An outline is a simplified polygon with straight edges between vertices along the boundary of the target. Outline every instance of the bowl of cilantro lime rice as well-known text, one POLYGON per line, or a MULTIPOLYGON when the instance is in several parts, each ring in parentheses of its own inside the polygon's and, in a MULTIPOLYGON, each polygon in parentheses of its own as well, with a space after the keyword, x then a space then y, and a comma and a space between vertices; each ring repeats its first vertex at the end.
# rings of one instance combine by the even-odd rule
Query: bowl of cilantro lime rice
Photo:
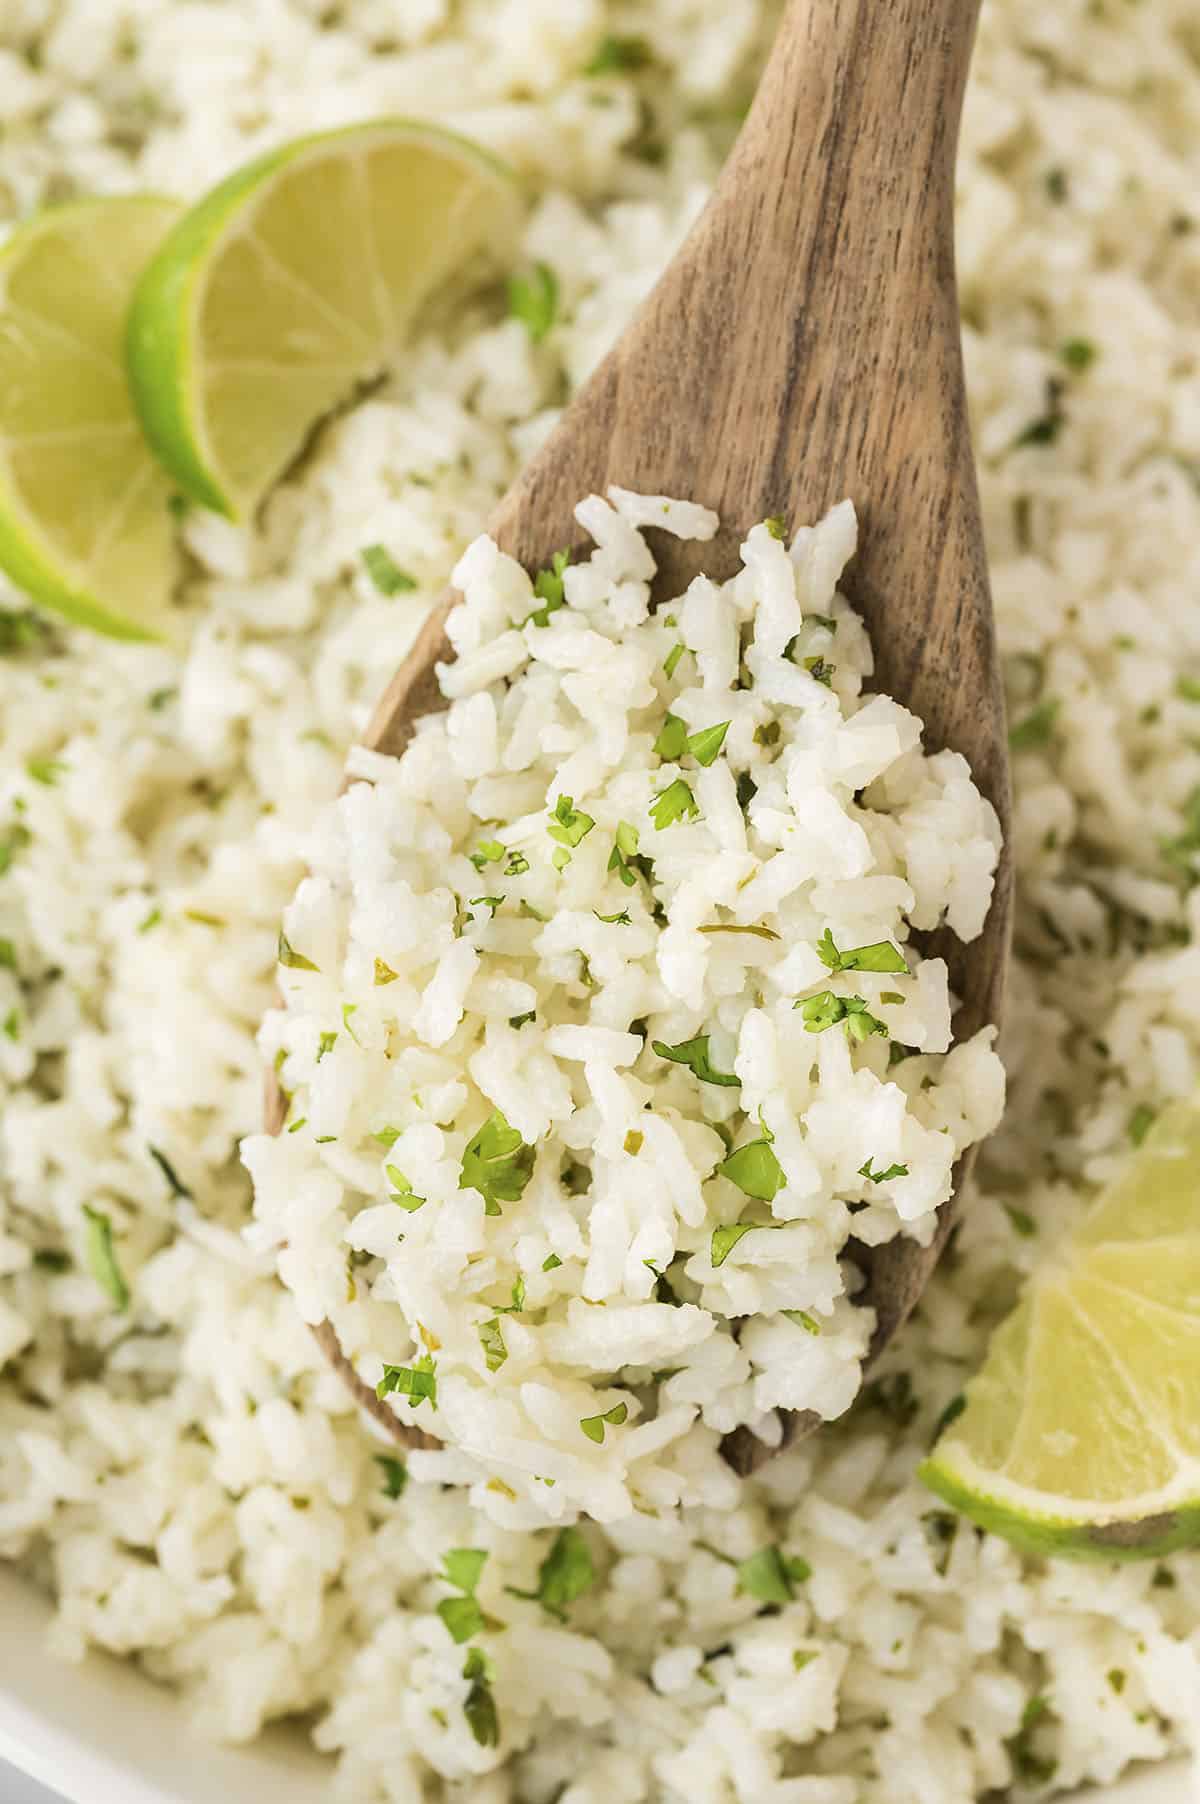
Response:
POLYGON ((579 493, 576 522, 522 569, 480 533, 694 227, 742 124, 783 10, 775 0, 9 0, 0 11, 0 1788, 5 1803, 231 1804, 1195 1804, 1200 1734, 1200 1223, 1200 759, 1196 549, 1200 541, 1200 49, 1193 0, 985 0, 958 156, 956 246, 972 436, 1008 706, 1014 805, 1005 845, 970 769, 887 691, 893 643, 870 640, 854 608, 855 493, 822 518, 747 520, 738 566, 673 595, 655 560, 703 569, 727 525, 681 494, 579 493), (458 592, 436 699, 399 758, 362 750, 380 695, 452 583, 458 592), (1014 868, 1013 949, 1002 1031, 967 1029, 951 973, 975 958, 1014 868), (876 1273, 941 1241, 951 1198, 956 1227, 916 1308, 879 1352, 876 1273))
POLYGON ((944 925, 965 941, 983 928, 1000 851, 999 823, 959 754, 924 750, 919 720, 891 698, 866 692, 872 647, 836 583, 857 542, 851 503, 792 533, 777 519, 753 527, 729 582, 701 578, 651 612, 650 526, 686 539, 711 539, 718 518, 697 504, 612 489, 575 509, 592 551, 532 577, 483 536, 453 572, 463 598, 446 627, 455 656, 438 670, 445 710, 425 716, 400 758, 352 752, 349 790, 313 823, 306 875, 285 915, 279 954, 282 1007, 267 1017, 261 1043, 288 1101, 282 1133, 243 1146, 255 1187, 254 1246, 276 1252, 279 1272, 306 1322, 331 1324, 343 1353, 398 1418, 443 1442, 420 1461, 504 1525, 623 1520, 641 1509, 726 1502, 732 1483, 720 1442, 740 1427, 778 1443, 781 1410, 838 1418, 859 1390, 875 1317, 858 1304, 862 1251, 903 1235, 928 1243, 961 1154, 1000 1119, 1005 1083, 990 1027, 956 1044, 946 963, 914 938, 944 925))

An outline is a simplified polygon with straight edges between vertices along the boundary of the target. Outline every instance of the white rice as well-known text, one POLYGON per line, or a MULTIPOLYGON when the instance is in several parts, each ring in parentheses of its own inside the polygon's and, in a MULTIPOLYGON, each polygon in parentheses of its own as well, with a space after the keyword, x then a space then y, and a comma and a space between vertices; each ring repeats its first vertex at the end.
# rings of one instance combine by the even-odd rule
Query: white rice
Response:
POLYGON ((184 658, 68 635, 0 661, 0 834, 27 828, 0 880, 0 927, 17 967, 0 966, 0 1078, 0 1552, 56 1597, 55 1643, 68 1658, 94 1644, 134 1655, 153 1677, 187 1689, 203 1733, 249 1739, 270 1719, 310 1710, 351 1804, 660 1804, 971 1804, 988 1790, 1107 1780, 1129 1763, 1195 1747, 1200 1680, 1200 1557, 1121 1569, 1034 1561, 941 1517, 911 1475, 1017 1282, 1126 1153, 1131 1111, 1192 1090, 1200 1071, 1197 893, 1181 886, 1188 795, 1200 782, 1194 707, 1176 681, 1200 678, 1198 331, 1200 107, 1193 0, 987 0, 968 107, 960 179, 960 254, 969 374, 998 615, 1022 749, 1017 758, 1018 950, 1003 1051, 1014 1082, 1004 1125, 988 1144, 952 1258, 852 1418, 778 1460, 725 1504, 584 1526, 596 1581, 558 1619, 527 1598, 558 1531, 508 1530, 455 1489, 417 1479, 393 1502, 372 1439, 287 1295, 243 1244, 249 1192, 235 1149, 261 1118, 257 1025, 274 1000, 276 930, 350 741, 493 500, 662 266, 710 184, 777 12, 769 0, 356 0, 338 21, 319 0, 12 0, 0 10, 0 203, 10 215, 79 188, 201 190, 248 154, 295 131, 387 110, 417 110, 470 129, 516 162, 540 196, 521 250, 559 272, 563 314, 543 346, 484 301, 414 348, 387 389, 327 432, 251 534, 192 519, 194 637, 184 658), (463 1712, 473 1684, 436 1608, 455 1593, 437 1575, 447 1549, 486 1549, 479 1605, 507 1627, 486 1633, 501 1745, 481 1746, 463 1712), (83 1262, 84 1203, 109 1213, 134 1304, 118 1315, 83 1262), (730 1565, 770 1547, 812 1569, 773 1615, 730 1565), (605 34, 645 33, 655 61, 646 74, 581 75, 605 34), (379 541, 419 582, 391 603, 370 587, 359 553, 379 541), (29 758, 66 763, 53 787, 28 778, 29 758), (175 1198, 149 1147, 162 1151, 194 1199, 175 1198), (1095 348, 1086 370, 1062 361, 1072 339, 1095 348), (1048 416, 1047 380, 1067 385, 1048 416))
POLYGON ((931 1238, 958 1156, 999 1121, 1005 1083, 988 1028, 953 1050, 946 965, 909 945, 912 926, 976 936, 987 915, 1001 835, 958 753, 923 754, 918 720, 890 698, 863 694, 871 647, 834 585, 857 540, 849 502, 784 544, 781 522, 753 528, 737 575, 720 586, 703 577, 651 618, 649 524, 689 539, 711 539, 719 521, 700 507, 616 490, 575 510, 598 547, 541 606, 529 575, 485 537, 471 545, 453 575, 465 598, 446 628, 457 657, 439 672, 450 709, 425 720, 400 760, 354 754, 359 782, 314 825, 307 875, 285 916, 282 1010, 269 1016, 260 1042, 290 1100, 287 1131, 243 1144, 256 1189, 254 1245, 279 1248, 278 1270, 307 1322, 327 1320, 369 1384, 424 1358, 435 1393, 392 1396, 401 1421, 427 1419, 449 1451, 420 1459, 423 1477, 467 1478, 475 1504, 507 1527, 732 1501, 718 1437, 743 1425, 777 1442, 777 1407, 841 1416, 856 1395, 875 1316, 850 1300, 862 1281, 846 1243, 931 1238), (496 1146, 499 1192, 471 1149, 496 1146))

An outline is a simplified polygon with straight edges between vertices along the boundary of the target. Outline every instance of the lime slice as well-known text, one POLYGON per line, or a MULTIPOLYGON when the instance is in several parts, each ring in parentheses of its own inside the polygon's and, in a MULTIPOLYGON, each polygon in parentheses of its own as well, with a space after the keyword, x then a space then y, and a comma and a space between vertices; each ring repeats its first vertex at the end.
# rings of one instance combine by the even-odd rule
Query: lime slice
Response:
POLYGON ((384 120, 300 139, 251 163, 220 184, 176 225, 142 280, 131 311, 126 349, 131 382, 146 435, 187 494, 235 519, 246 519, 302 447, 314 424, 393 358, 416 309, 443 280, 493 236, 513 227, 516 189, 504 167, 466 139, 417 121, 384 120))
POLYGON ((35 601, 80 623, 123 638, 153 637, 165 625, 175 566, 169 499, 173 488, 145 445, 129 396, 121 354, 126 311, 137 279, 181 209, 167 198, 139 196, 88 201, 48 210, 17 229, 0 248, 0 566, 35 601))
POLYGON ((1200 1542, 1200 1107, 1189 1102, 1169 1106, 1123 1172, 1103 1193, 1058 1262, 1036 1276, 1024 1298, 994 1336, 982 1369, 966 1388, 964 1409, 947 1425, 920 1473, 929 1487, 982 1525, 1035 1552, 1116 1558, 1159 1555, 1200 1542))

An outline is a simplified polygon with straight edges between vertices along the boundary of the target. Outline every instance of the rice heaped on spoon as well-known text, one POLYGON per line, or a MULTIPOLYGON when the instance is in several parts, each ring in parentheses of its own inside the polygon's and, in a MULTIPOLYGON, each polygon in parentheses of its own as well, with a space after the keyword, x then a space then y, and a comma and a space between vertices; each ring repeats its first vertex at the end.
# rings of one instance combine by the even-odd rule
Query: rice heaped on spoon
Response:
POLYGON ((353 753, 354 786, 314 824, 307 876, 288 911, 280 947, 282 1007, 265 1021, 261 1044, 290 1100, 283 1133, 247 1140, 259 1244, 277 1248, 279 1272, 307 1321, 330 1320, 362 1377, 446 1445, 412 1457, 414 1473, 471 1485, 474 1502, 510 1527, 725 1500, 732 1482, 718 1440, 738 1424, 777 1437, 779 1407, 839 1416, 856 1394, 873 1323, 847 1243, 930 1238, 959 1153, 998 1122, 1005 1084, 990 1028, 955 1046, 945 963, 917 955, 909 936, 945 923, 964 940, 982 929, 1001 843, 996 817, 958 754, 923 752, 920 721, 891 698, 862 693, 873 659, 864 627, 835 586, 857 537, 849 502, 789 539, 779 520, 754 527, 731 582, 697 579, 682 598, 651 613, 649 526, 703 541, 718 524, 701 506, 612 490, 575 510, 597 550, 577 566, 560 557, 535 578, 481 537, 454 573, 465 599, 448 624, 457 659, 439 673, 449 709, 423 720, 402 758, 353 753))

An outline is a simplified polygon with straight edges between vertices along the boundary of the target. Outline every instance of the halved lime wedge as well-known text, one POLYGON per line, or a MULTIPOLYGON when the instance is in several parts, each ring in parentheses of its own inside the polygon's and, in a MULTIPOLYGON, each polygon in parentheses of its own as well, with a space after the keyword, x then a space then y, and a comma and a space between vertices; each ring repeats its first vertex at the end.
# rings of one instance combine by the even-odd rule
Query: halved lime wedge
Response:
POLYGON ((503 166, 466 139, 419 121, 384 120, 300 139, 247 165, 224 181, 179 221, 138 286, 128 325, 127 360, 136 403, 151 444, 188 495, 236 519, 246 519, 301 448, 315 423, 392 359, 417 308, 466 258, 515 224, 515 185, 503 166))
POLYGON ((133 639, 157 636, 165 623, 175 567, 172 524, 168 507, 173 486, 147 448, 128 393, 122 351, 126 313, 135 283, 181 209, 160 196, 136 196, 87 201, 48 210, 16 229, 0 249, 0 566, 36 602, 110 635, 133 639))
POLYGON ((1034 1278, 1027 1294, 995 1334, 983 1367, 966 1388, 965 1407, 946 1427, 920 1473, 929 1487, 985 1527, 1036 1553, 1122 1558, 1159 1555, 1200 1542, 1200 1106, 1188 1101, 1165 1110, 1121 1175, 1102 1194, 1059 1261, 1034 1278))

